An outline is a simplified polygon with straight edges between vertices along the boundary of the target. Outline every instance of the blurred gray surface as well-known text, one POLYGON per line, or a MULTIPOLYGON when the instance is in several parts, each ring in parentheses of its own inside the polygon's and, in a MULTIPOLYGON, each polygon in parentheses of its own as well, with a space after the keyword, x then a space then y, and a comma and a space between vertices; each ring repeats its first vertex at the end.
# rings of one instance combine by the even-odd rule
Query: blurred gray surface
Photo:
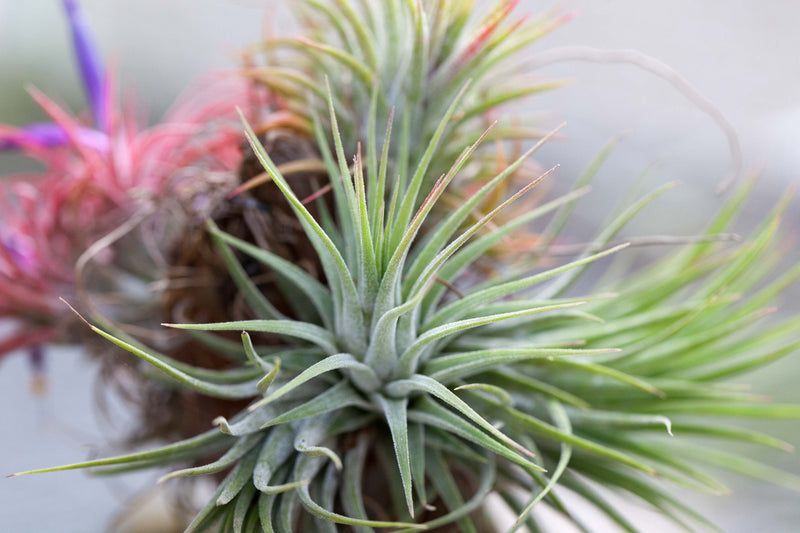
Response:
MULTIPOLYGON (((536 45, 530 53, 566 45, 636 49, 659 58, 678 71, 726 115, 740 134, 746 167, 762 169, 762 182, 746 215, 756 221, 786 185, 800 183, 800 67, 798 58, 800 1, 723 0, 655 2, 628 0, 572 0, 561 5, 581 10, 580 16, 536 45)), ((568 184, 608 139, 622 132, 625 140, 598 177, 591 205, 613 205, 647 165, 657 161, 653 182, 680 179, 685 184, 659 202, 646 218, 638 218, 637 232, 696 233, 718 202, 713 186, 726 172, 730 157, 722 131, 667 83, 630 65, 601 65, 573 62, 542 68, 541 76, 576 78, 574 85, 530 100, 526 110, 547 112, 550 125, 566 120, 565 138, 538 153, 543 164, 562 163, 556 178, 568 184)), ((279 3, 256 0, 84 0, 83 4, 107 59, 120 68, 124 90, 135 90, 138 102, 156 118, 188 82, 209 68, 234 66, 239 47, 257 40, 264 27, 290 32, 285 8, 274 10, 279 3)), ((20 356, 10 357, 0 365, 0 473, 81 460, 96 446, 105 451, 108 433, 101 429, 92 408, 93 366, 74 351, 55 350, 50 359, 50 395, 40 401, 27 395, 28 363, 20 356)), ((76 110, 83 106, 59 3, 53 0, 0 0, 0 119, 16 124, 41 117, 22 88, 28 82, 76 110)), ((101 532, 125 499, 153 478, 113 481, 89 478, 82 471, 0 480, 0 532, 101 532)), ((731 533, 766 531, 779 533, 796 531, 800 518, 800 496, 758 484, 733 480, 733 498, 692 497, 692 501, 731 533)), ((770 391, 779 401, 800 401, 796 382, 800 367, 796 357, 759 373, 757 389, 770 391)), ((800 471, 797 455, 761 457, 787 470, 800 471)), ((779 436, 800 443, 800 428, 792 421, 778 430, 779 436)), ((800 224, 796 203, 785 218, 788 231, 796 234, 800 224)), ((517 12, 537 12, 550 4, 523 0, 517 12)), ((674 531, 661 520, 647 518, 650 531, 674 531)), ((598 214, 586 211, 578 215, 587 220, 598 214)), ((786 301, 796 313, 800 306, 786 301)))
POLYGON ((111 478, 91 478, 83 471, 70 471, 9 478, 4 477, 10 473, 77 462, 112 453, 108 438, 119 437, 125 418, 118 420, 121 427, 112 428, 100 415, 95 400, 96 367, 76 349, 50 348, 47 353, 48 391, 44 397, 34 397, 29 389, 31 375, 27 358, 21 355, 8 357, 0 367, 0 423, 3 429, 0 446, 0 531, 11 533, 87 533, 104 531, 112 515, 123 508, 125 502, 144 487, 150 487, 157 477, 152 474, 111 478))

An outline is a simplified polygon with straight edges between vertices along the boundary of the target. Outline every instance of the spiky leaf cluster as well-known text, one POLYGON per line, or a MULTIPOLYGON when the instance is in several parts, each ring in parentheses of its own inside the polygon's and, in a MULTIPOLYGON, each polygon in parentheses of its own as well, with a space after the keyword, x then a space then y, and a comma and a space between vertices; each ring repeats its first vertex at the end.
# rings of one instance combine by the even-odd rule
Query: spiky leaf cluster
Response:
MULTIPOLYGON (((293 113, 311 125, 316 115, 327 117, 326 78, 330 80, 343 145, 348 153, 355 151, 357 143, 376 134, 376 124, 385 123, 392 113, 397 118, 398 142, 390 148, 390 175, 402 175, 419 160, 435 134, 440 118, 460 92, 462 103, 458 116, 447 124, 442 147, 433 155, 431 176, 436 177, 446 170, 464 146, 481 134, 501 105, 562 85, 562 81, 546 81, 519 70, 519 52, 571 17, 546 13, 528 20, 511 14, 520 0, 499 0, 482 10, 476 9, 476 1, 408 0, 301 0, 292 4, 302 27, 302 37, 280 37, 267 40, 250 50, 246 74, 285 98, 293 113), (368 121, 373 104, 377 123, 368 121)), ((540 138, 543 132, 519 121, 505 121, 490 133, 490 139, 540 138)))
MULTIPOLYGON (((648 195, 621 212, 577 259, 555 267, 461 284, 472 263, 514 229, 552 213, 555 221, 581 196, 572 192, 489 231, 486 226, 497 214, 538 183, 542 175, 472 223, 468 215, 523 162, 517 160, 455 210, 430 220, 432 208, 482 139, 467 147, 446 175, 418 202, 429 158, 424 157, 412 178, 390 184, 382 171, 372 175, 358 151, 350 168, 338 136, 334 137, 335 154, 328 154, 340 224, 314 220, 248 127, 248 136, 259 158, 290 204, 320 257, 328 283, 322 284, 276 255, 209 227, 243 295, 262 319, 241 322, 170 325, 192 331, 242 364, 230 370, 213 371, 181 365, 106 324, 93 330, 163 371, 180 385, 221 399, 255 399, 242 413, 200 436, 159 449, 61 468, 94 467, 105 473, 169 465, 221 453, 215 462, 172 472, 167 477, 205 475, 232 469, 187 531, 335 531, 338 523, 361 528, 431 529, 454 521, 462 531, 477 531, 470 515, 495 490, 533 532, 538 529, 530 509, 544 503, 581 525, 553 488, 569 487, 629 532, 638 530, 607 502, 598 486, 623 490, 681 523, 704 523, 702 517, 667 494, 661 484, 667 480, 697 490, 723 493, 726 489, 697 464, 709 464, 797 487, 792 476, 696 443, 692 435, 785 448, 789 445, 759 433, 716 421, 728 417, 798 417, 798 406, 773 405, 720 380, 762 365, 797 349, 796 319, 753 333, 748 328, 800 272, 800 268, 752 293, 773 266, 771 244, 785 200, 751 240, 733 248, 704 242, 643 270, 607 293, 599 287, 580 299, 564 294, 590 264, 625 247, 606 245, 631 218, 668 187, 648 195), (279 275, 297 318, 282 316, 238 265, 234 249, 262 262, 279 275), (278 347, 255 346, 251 336, 263 332, 280 335, 286 343, 278 347), (219 330, 242 331, 242 346, 212 335, 219 330), (385 494, 390 513, 382 516, 375 511, 375 494, 385 494), (434 502, 443 512, 428 521, 420 519, 434 502), (383 189, 391 190, 391 203, 383 202, 383 189), (448 294, 457 285, 464 294, 448 294)), ((722 232, 748 194, 748 184, 737 193, 708 229, 711 234, 722 232)), ((457 108, 454 104, 438 126, 444 128, 457 108)), ((385 148, 378 169, 388 166, 385 148)))
MULTIPOLYGON (((547 22, 502 26, 512 2, 502 1, 488 17, 470 24, 471 2, 364 2, 358 16, 348 16, 353 6, 345 0, 332 3, 304 1, 329 20, 319 41, 276 41, 268 49, 289 48, 306 66, 305 74, 273 68, 257 73, 272 89, 285 92, 316 134, 332 190, 332 211, 320 200, 315 220, 249 128, 249 140, 266 171, 291 206, 324 270, 324 283, 271 252, 208 226, 234 281, 258 320, 209 324, 175 324, 230 358, 234 366, 226 371, 188 366, 152 349, 97 315, 95 331, 165 373, 175 384, 222 400, 250 400, 250 407, 199 436, 158 449, 52 469, 90 468, 107 473, 186 464, 167 478, 228 473, 188 530, 333 532, 349 526, 360 532, 389 527, 410 531, 454 523, 462 531, 490 531, 475 516, 488 493, 496 491, 530 531, 539 531, 532 508, 545 504, 589 531, 553 488, 570 488, 628 532, 638 530, 605 499, 605 489, 618 489, 690 527, 703 519, 667 493, 664 481, 704 491, 726 491, 702 466, 710 464, 797 487, 796 478, 692 441, 695 436, 787 449, 788 444, 719 420, 729 417, 800 417, 797 406, 772 405, 723 381, 796 350, 797 318, 763 330, 748 329, 800 272, 799 268, 766 285, 776 253, 771 245, 785 200, 751 240, 733 247, 705 241, 633 274, 586 285, 582 298, 569 292, 591 264, 626 248, 610 245, 618 232, 666 187, 642 198, 618 214, 575 259, 544 270, 537 266, 586 190, 582 179, 574 191, 510 218, 498 216, 545 177, 541 175, 487 209, 485 201, 501 191, 541 142, 449 211, 439 201, 490 134, 478 131, 481 102, 501 103, 511 92, 486 96, 498 64, 549 26, 547 22), (523 271, 507 269, 495 278, 475 277, 474 263, 513 232, 535 224, 546 243, 523 271), (239 261, 244 257, 262 262, 274 275, 291 316, 266 297, 239 261), (214 331, 243 331, 241 344, 216 335, 214 331), (282 338, 281 345, 258 345, 262 333, 282 338), (311 106, 303 96, 285 84, 290 82, 311 92, 311 106), (317 90, 325 73, 333 80, 330 92, 317 90), (392 116, 399 116, 400 132, 392 134, 392 116)), ((724 232, 750 191, 748 183, 737 192, 708 229, 710 236, 724 232)))

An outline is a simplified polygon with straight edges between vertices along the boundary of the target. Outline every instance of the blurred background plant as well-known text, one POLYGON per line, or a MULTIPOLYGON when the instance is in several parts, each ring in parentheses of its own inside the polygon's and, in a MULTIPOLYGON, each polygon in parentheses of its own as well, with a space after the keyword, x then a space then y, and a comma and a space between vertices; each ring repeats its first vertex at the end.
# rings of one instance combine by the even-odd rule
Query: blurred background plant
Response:
POLYGON ((169 228, 183 224, 181 217, 206 217, 200 201, 213 196, 213 189, 232 182, 242 158, 236 107, 248 108, 248 84, 233 76, 196 87, 156 125, 143 128, 131 94, 119 96, 115 72, 105 67, 92 33, 76 1, 66 0, 63 4, 85 100, 85 111, 74 115, 30 85, 27 92, 48 120, 18 125, 0 125, 0 151, 24 156, 39 169, 4 176, 1 184, 2 222, 0 235, 0 317, 9 319, 16 330, 0 341, 0 359, 14 349, 29 347, 39 389, 44 343, 75 342, 78 337, 58 297, 76 301, 83 292, 102 294, 110 301, 114 293, 119 307, 146 317, 153 309, 139 296, 122 297, 126 270, 146 283, 163 276, 147 257, 149 246, 156 257, 178 234, 169 228), (171 214, 155 228, 146 228, 142 221, 156 210, 171 214), (117 250, 114 244, 133 232, 145 245, 117 250), (88 273, 84 268, 94 260, 100 267, 88 273))
MULTIPOLYGON (((708 7, 685 6, 680 16, 620 1, 609 6, 583 6, 584 15, 548 39, 547 44, 581 43, 642 49, 660 57, 698 85, 730 118, 742 135, 745 154, 762 154, 768 162, 749 208, 754 220, 762 218, 764 205, 759 198, 773 198, 779 185, 791 178, 788 170, 794 151, 779 149, 784 138, 791 138, 792 95, 796 95, 797 81, 774 54, 781 31, 795 8, 786 5, 786 17, 766 17, 755 3, 745 2, 735 8, 710 12, 716 17, 702 16, 708 7), (662 43, 654 44, 655 24, 647 26, 645 20, 676 20, 662 43), (720 43, 717 52, 707 51, 717 61, 709 68, 710 59, 689 65, 709 43, 720 43), (753 39, 770 52, 758 57, 742 53, 753 39), (774 74, 735 77, 745 70, 750 58, 754 72, 774 74), (706 24, 696 31, 681 31, 702 21, 706 24), (771 38, 759 39, 759 22, 771 38), (762 100, 747 98, 751 93, 771 95, 762 100), (726 90, 715 90, 714 82, 722 78, 726 90), (782 83, 771 82, 782 74, 786 77, 782 83), (674 33, 688 36, 676 42, 674 33), (757 85, 763 80, 770 80, 769 86, 757 85), (737 19, 743 31, 734 30, 737 19), (623 24, 634 19, 640 24, 623 24), (694 46, 685 43, 694 37, 694 46)), ((633 130, 600 174, 594 201, 604 205, 617 203, 628 186, 621 176, 634 176, 655 159, 661 164, 649 177, 654 181, 677 177, 687 183, 682 192, 656 207, 663 215, 642 218, 636 232, 694 233, 718 201, 714 194, 715 183, 724 175, 730 161, 725 138, 711 122, 664 84, 628 66, 551 66, 553 77, 578 74, 582 82, 535 101, 536 109, 546 109, 569 121, 568 142, 551 144, 548 157, 561 161, 564 175, 576 175, 607 138, 622 131, 633 130)), ((264 9, 260 2, 218 5, 219 15, 202 14, 202 9, 193 10, 187 24, 203 27, 202 16, 212 18, 217 25, 229 23, 241 39, 222 44, 199 30, 202 40, 183 47, 175 45, 176 29, 162 26, 165 47, 142 39, 142 27, 157 35, 159 26, 171 13, 185 13, 180 2, 136 6, 86 2, 86 9, 92 13, 96 26, 107 49, 120 50, 120 71, 136 78, 137 92, 152 95, 147 101, 165 103, 190 76, 207 68, 206 57, 214 57, 220 67, 228 64, 218 50, 251 42, 259 29, 253 15, 264 9), (129 18, 135 8, 143 20, 162 20, 148 27, 145 23, 130 34, 130 43, 138 51, 126 53, 114 26, 129 18), (166 72, 153 80, 143 74, 153 70, 157 57, 166 72), (154 47, 149 55, 142 48, 142 42, 154 47), (158 16, 149 17, 148 9, 158 10, 158 16), (245 21, 252 25, 249 32, 241 26, 245 21)), ((79 85, 53 76, 51 51, 62 46, 54 43, 41 67, 42 76, 11 66, 4 71, 17 74, 4 77, 4 83, 17 83, 2 94, 18 94, 23 81, 31 81, 47 93, 64 95, 63 87, 79 85)), ((792 400, 791 366, 781 366, 764 372, 764 381, 780 400, 792 400)), ((8 2, 2 3, 3 40, 25 27, 26 9, 8 2)), ((575 236, 605 214, 581 210, 573 228, 575 236)), ((5 96, 0 106, 13 110, 0 116, 13 117, 19 125, 32 119, 13 114, 24 108, 5 96)), ((36 13, 38 27, 60 28, 58 16, 43 11, 36 13)), ((727 509, 725 530, 751 530, 727 509)), ((53 373, 65 382, 89 382, 64 366, 64 373, 53 373)), ((21 469, 32 463, 17 456, 7 470, 21 469)), ((745 495, 746 504, 732 506, 749 515, 756 506, 745 495)), ((796 211, 789 211, 785 226, 797 225, 796 211)), ((8 373, 20 368, 6 364, 0 378, 6 381, 8 373)), ((16 44, 21 53, 37 53, 35 48, 16 44)), ((522 5, 521 10, 534 11, 542 6, 522 5)), ((59 456, 53 462, 65 462, 74 457, 59 456)), ((778 512, 769 513, 780 517, 780 504, 771 499, 778 512)), ((16 54, 8 60, 22 62, 24 57, 16 54)), ((60 62, 66 70, 71 61, 66 57, 60 62)), ((776 523, 773 531, 789 530, 776 523)), ((797 435, 786 434, 787 439, 796 442, 797 435)), ((181 38, 195 34, 188 28, 181 38)), ((7 415, 21 421, 18 412, 7 415)), ((3 391, 10 398, 12 386, 3 391)), ((45 457, 35 455, 37 464, 45 457)))

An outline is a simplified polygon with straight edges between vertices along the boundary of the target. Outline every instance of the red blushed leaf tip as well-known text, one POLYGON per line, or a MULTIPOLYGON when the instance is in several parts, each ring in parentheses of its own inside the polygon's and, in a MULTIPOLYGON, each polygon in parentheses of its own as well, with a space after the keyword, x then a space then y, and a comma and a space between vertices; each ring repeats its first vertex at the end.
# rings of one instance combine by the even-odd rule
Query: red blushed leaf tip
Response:
POLYGON ((246 183, 237 187, 226 196, 229 200, 234 198, 243 192, 247 190, 247 185, 246 183))
POLYGON ((328 184, 323 187, 302 200, 300 201, 304 206, 308 204, 332 190, 332 184, 328 184))

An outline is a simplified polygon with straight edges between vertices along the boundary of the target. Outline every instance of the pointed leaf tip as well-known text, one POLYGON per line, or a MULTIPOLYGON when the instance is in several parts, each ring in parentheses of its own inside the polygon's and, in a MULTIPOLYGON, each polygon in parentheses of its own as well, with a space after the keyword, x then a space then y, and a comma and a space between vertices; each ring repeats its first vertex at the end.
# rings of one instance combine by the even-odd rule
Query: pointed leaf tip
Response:
POLYGON ((65 298, 59 296, 59 300, 63 302, 78 318, 88 326, 94 330, 98 329, 85 318, 83 317, 81 313, 76 310, 65 298))

